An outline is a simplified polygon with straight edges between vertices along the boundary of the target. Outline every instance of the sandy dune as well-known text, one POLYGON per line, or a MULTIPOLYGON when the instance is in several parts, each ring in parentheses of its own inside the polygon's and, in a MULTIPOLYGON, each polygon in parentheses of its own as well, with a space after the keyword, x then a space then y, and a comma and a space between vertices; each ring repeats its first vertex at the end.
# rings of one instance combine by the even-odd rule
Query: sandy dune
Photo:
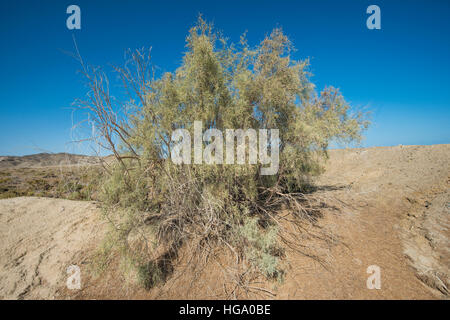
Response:
MULTIPOLYGON (((302 254, 288 254, 286 258, 288 267, 285 282, 275 287, 267 283, 279 299, 448 299, 450 267, 449 225, 450 209, 450 145, 406 146, 340 150, 331 151, 326 173, 318 181, 319 190, 317 194, 328 204, 317 228, 330 234, 334 243, 324 243, 319 239, 298 235, 311 252, 316 252, 324 257, 324 265, 302 254), (367 290, 367 268, 370 264, 381 267, 382 285, 381 290, 367 290)), ((69 293, 65 290, 66 268, 73 263, 81 264, 100 241, 105 226, 94 203, 54 199, 21 197, 0 201, 0 299, 65 298, 212 298, 208 293, 221 276, 211 265, 200 278, 199 285, 188 290, 182 286, 191 275, 169 280, 166 286, 148 292, 140 288, 122 290, 123 279, 118 276, 110 276, 107 281, 86 282, 82 291, 69 293)))

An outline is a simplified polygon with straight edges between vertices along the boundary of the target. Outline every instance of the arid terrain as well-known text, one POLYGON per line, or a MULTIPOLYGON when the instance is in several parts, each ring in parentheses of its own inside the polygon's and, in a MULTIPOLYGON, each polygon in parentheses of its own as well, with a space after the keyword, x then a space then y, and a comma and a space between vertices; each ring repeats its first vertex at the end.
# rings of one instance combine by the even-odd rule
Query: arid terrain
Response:
POLYGON ((95 199, 96 191, 100 168, 98 158, 86 156, 63 153, 55 154, 42 153, 38 154, 20 157, 8 156, 0 157, 0 199, 22 196, 37 196, 68 199, 73 200, 91 200, 95 199))
MULTIPOLYGON (((405 146, 331 150, 325 173, 316 181, 317 189, 313 195, 323 203, 323 215, 315 225, 308 226, 297 238, 304 248, 303 252, 287 250, 283 261, 287 275, 282 283, 256 279, 252 286, 255 290, 238 298, 313 299, 448 299, 450 282, 450 230, 450 145, 405 146), (381 289, 367 289, 367 267, 377 265, 381 272, 381 289)), ((227 298, 227 284, 221 276, 219 262, 228 263, 226 255, 219 251, 201 274, 193 274, 179 266, 162 286, 147 291, 136 286, 113 268, 99 275, 94 270, 92 262, 107 228, 98 202, 67 199, 96 199, 92 187, 86 180, 92 173, 82 178, 83 174, 61 174, 81 161, 92 166, 98 161, 84 157, 62 155, 39 157, 0 157, 0 199, 0 234, 0 299, 80 299, 117 298, 160 299, 227 298), (67 269, 71 264, 81 267, 82 290, 66 289, 67 269), (73 182, 67 190, 60 180, 69 180, 73 182), (37 198, 33 192, 35 188, 40 190, 37 198)))

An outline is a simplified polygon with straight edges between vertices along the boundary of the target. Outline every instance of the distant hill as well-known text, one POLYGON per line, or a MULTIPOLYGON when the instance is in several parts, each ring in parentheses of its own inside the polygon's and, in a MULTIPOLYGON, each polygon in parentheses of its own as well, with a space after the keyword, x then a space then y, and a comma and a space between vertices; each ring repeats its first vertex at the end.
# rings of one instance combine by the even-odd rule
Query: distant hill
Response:
POLYGON ((0 169, 13 168, 23 168, 44 167, 66 165, 76 165, 97 164, 100 162, 100 158, 95 156, 78 155, 74 154, 64 153, 40 153, 38 154, 29 155, 23 156, 0 156, 0 169))

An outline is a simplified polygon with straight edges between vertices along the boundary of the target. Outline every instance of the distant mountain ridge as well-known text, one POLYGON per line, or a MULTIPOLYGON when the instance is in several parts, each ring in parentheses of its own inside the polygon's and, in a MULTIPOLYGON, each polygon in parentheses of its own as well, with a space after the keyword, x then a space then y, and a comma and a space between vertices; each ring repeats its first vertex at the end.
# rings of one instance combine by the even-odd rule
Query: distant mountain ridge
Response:
POLYGON ((83 165, 96 164, 100 163, 100 158, 96 156, 79 155, 75 154, 65 153, 39 153, 37 154, 21 156, 0 156, 0 169, 13 168, 21 168, 44 167, 50 166, 71 165, 83 165))

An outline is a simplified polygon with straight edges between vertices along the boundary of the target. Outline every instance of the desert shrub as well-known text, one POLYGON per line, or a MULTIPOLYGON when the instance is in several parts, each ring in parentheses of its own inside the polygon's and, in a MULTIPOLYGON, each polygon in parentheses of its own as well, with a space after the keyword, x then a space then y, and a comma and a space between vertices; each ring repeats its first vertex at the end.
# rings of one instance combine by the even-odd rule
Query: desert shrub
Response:
POLYGON ((10 178, 1 178, 0 180, 0 184, 6 184, 11 182, 13 180, 10 178))
POLYGON ((63 166, 59 168, 21 169, 3 173, 4 178, 0 178, 0 198, 7 198, 21 196, 32 196, 55 197, 76 200, 95 200, 97 197, 97 191, 103 172, 103 168, 93 165, 82 165, 78 166, 63 166))
POLYGON ((16 197, 23 195, 23 194, 18 193, 16 190, 9 190, 5 188, 4 189, 0 189, 0 199, 4 199, 16 197))
MULTIPOLYGON (((321 160, 327 157, 327 149, 331 141, 358 142, 367 124, 364 114, 353 111, 337 89, 329 87, 318 93, 310 80, 309 60, 292 60, 293 46, 280 29, 276 29, 257 46, 251 48, 244 35, 238 44, 231 44, 201 18, 186 37, 186 49, 181 66, 173 73, 167 72, 157 78, 150 63, 150 54, 143 50, 130 52, 126 64, 115 68, 130 98, 120 102, 110 92, 109 82, 103 69, 86 66, 79 55, 89 91, 86 99, 78 101, 79 108, 88 113, 96 135, 92 138, 115 156, 116 161, 105 165, 106 174, 101 186, 101 199, 105 205, 105 215, 112 225, 116 247, 137 269, 138 277, 143 285, 148 288, 161 282, 165 277, 159 266, 161 261, 174 262, 181 247, 188 247, 191 256, 199 261, 207 261, 212 248, 220 246, 229 249, 236 258, 235 272, 243 274, 258 273, 270 278, 281 279, 283 272, 280 263, 283 242, 290 241, 283 223, 288 219, 278 213, 282 205, 289 209, 290 221, 295 224, 316 219, 317 210, 312 207, 305 194, 313 177, 322 171, 321 160), (279 144, 280 156, 278 173, 270 176, 261 175, 261 165, 221 164, 207 165, 175 164, 169 159, 175 143, 170 138, 174 129, 183 128, 193 134, 194 121, 202 121, 204 129, 278 129, 280 140, 271 142, 279 144)), ((293 232, 300 232, 300 227, 293 232)))
POLYGON ((261 229, 259 225, 258 217, 254 217, 252 218, 246 217, 243 223, 239 227, 239 235, 237 239, 241 238, 246 240, 248 243, 246 247, 246 256, 253 266, 257 267, 267 278, 276 278, 280 280, 282 276, 281 270, 279 270, 278 259, 277 255, 273 253, 279 245, 277 241, 277 237, 278 229, 276 225, 271 225, 266 232, 261 232, 261 229))
POLYGON ((53 175, 48 178, 54 178, 54 185, 52 195, 57 197, 66 198, 72 200, 96 200, 96 191, 100 183, 102 175, 102 168, 86 165, 88 166, 79 166, 62 170, 53 176, 53 175))

